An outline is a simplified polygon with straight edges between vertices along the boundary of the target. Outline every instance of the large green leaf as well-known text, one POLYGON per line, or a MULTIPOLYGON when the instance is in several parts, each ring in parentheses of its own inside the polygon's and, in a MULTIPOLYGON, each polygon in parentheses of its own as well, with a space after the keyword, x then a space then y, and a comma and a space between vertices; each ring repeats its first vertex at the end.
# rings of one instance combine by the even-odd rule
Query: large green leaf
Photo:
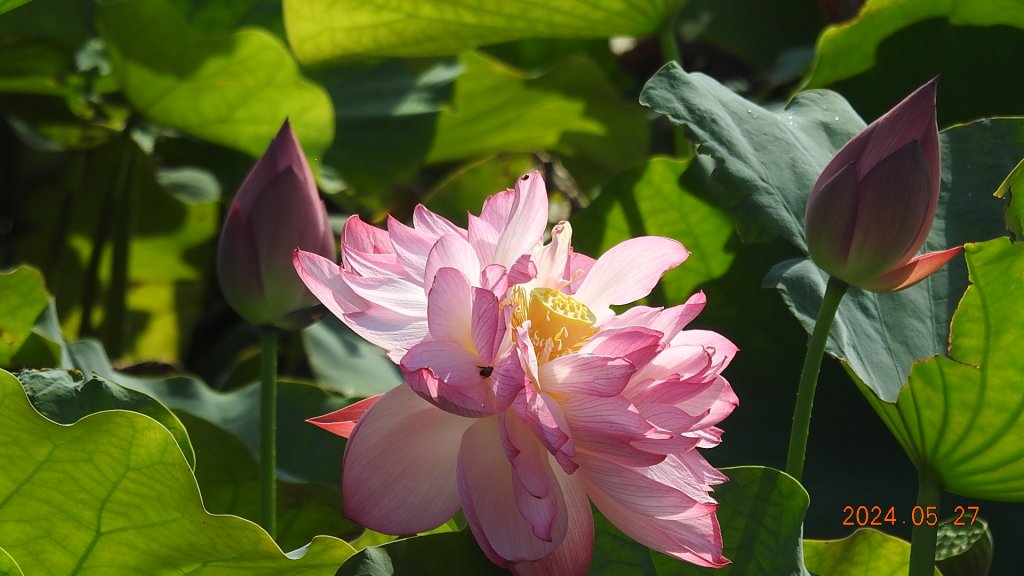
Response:
POLYGON ((31 335, 37 319, 47 307, 50 298, 46 288, 44 279, 38 270, 30 266, 22 266, 13 270, 0 273, 0 301, 3 305, 0 309, 0 366, 7 367, 31 335))
MULTIPOLYGON (((807 569, 817 576, 860 576, 868 573, 874 576, 905 576, 909 568, 910 546, 908 542, 873 529, 859 529, 848 537, 840 540, 827 541, 805 540, 804 545, 804 557, 807 569)), ((939 569, 934 569, 935 576, 940 576, 939 569)))
POLYGON ((27 3, 32 0, 0 0, 0 14, 7 12, 27 3))
POLYGON ((438 162, 511 152, 557 151, 575 164, 572 169, 579 179, 590 178, 580 184, 588 188, 643 158, 647 147, 648 129, 643 112, 620 98, 594 63, 582 57, 565 60, 540 77, 530 78, 494 59, 474 51, 459 56, 466 70, 456 83, 452 107, 441 112, 428 161, 438 162))
POLYGON ((599 512, 594 509, 595 537, 592 560, 587 575, 592 576, 616 576, 624 574, 629 574, 635 576, 656 576, 655 566, 650 550, 623 533, 599 512))
MULTIPOLYGON (((810 501, 807 493, 799 483, 791 477, 774 469, 759 467, 736 467, 721 470, 729 477, 729 481, 715 488, 714 496, 719 503, 718 515, 724 542, 724 554, 732 563, 714 573, 723 575, 750 576, 778 576, 805 575, 801 555, 801 538, 804 516, 810 501)), ((695 576, 709 573, 706 569, 696 567, 657 553, 653 553, 658 576, 695 576)))
POLYGON ((666 236, 680 241, 692 253, 684 264, 667 273, 656 289, 662 303, 675 304, 683 301, 703 284, 727 273, 735 253, 728 243, 733 237, 732 222, 724 211, 681 186, 680 179, 691 163, 662 157, 655 157, 618 175, 602 188, 601 195, 586 209, 573 217, 574 246, 579 251, 596 257, 620 242, 633 237, 645 235, 666 236))
POLYGON ((815 61, 802 88, 833 86, 849 98, 866 117, 874 118, 882 114, 900 97, 936 75, 942 76, 939 115, 940 124, 944 126, 981 117, 1024 113, 1018 94, 1023 86, 1015 75, 1004 73, 1008 69, 1013 69, 1024 55, 1024 3, 1019 0, 995 0, 980 2, 957 0, 868 0, 855 19, 825 28, 818 40, 815 61))
MULTIPOLYGON (((808 192, 830 157, 862 124, 841 97, 828 91, 801 92, 785 110, 770 112, 736 95, 704 75, 685 73, 675 65, 663 69, 646 86, 640 100, 677 122, 685 123, 692 138, 699 144, 700 162, 729 196, 739 230, 747 239, 759 240, 779 235, 805 251, 803 216, 808 192)), ((956 261, 918 285, 895 294, 873 294, 851 288, 844 299, 828 342, 828 352, 850 364, 854 372, 883 400, 894 402, 913 361, 945 352, 950 320, 957 299, 966 285, 963 264, 956 261)), ((1024 121, 1008 119, 978 122, 953 128, 940 135, 943 159, 941 192, 937 213, 924 249, 931 251, 1002 234, 1000 203, 977 197, 978 190, 993 190, 1024 153, 1024 121)), ((809 260, 785 262, 774 269, 765 282, 780 289, 789 306, 808 331, 813 324, 825 285, 824 276, 809 260)))
POLYGON ((1011 243, 1005 238, 967 246, 966 251, 972 282, 954 316, 950 338, 951 358, 940 357, 915 364, 895 406, 868 398, 920 471, 931 475, 945 490, 971 497, 1005 501, 1024 501, 1024 389, 1019 376, 1024 372, 1024 358, 1017 352, 1024 333, 1024 312, 1019 305, 1024 293, 1024 245, 1011 243))
POLYGON ((23 572, 11 556, 0 547, 0 576, 24 576, 23 572))
POLYGON ((147 574, 178 572, 207 575, 236 574, 331 574, 354 551, 344 542, 328 537, 316 538, 299 560, 285 555, 257 525, 234 516, 212 516, 205 511, 194 478, 176 443, 163 426, 138 413, 120 411, 93 414, 70 426, 52 423, 33 411, 16 379, 8 373, 0 373, 0 458, 4 463, 4 474, 0 476, 0 539, 6 552, 28 573, 67 574, 147 574))
POLYGON ((257 156, 262 153, 285 119, 289 119, 308 154, 316 160, 333 139, 333 109, 325 90, 302 76, 286 47, 270 33, 257 29, 247 29, 225 37, 200 37, 165 0, 124 0, 99 4, 97 11, 99 28, 126 96, 139 111, 155 121, 201 138, 257 156))
POLYGON ((532 37, 597 38, 619 35, 642 36, 655 31, 662 22, 671 2, 664 0, 604 0, 587 2, 582 0, 554 0, 541 4, 504 2, 500 0, 423 0, 403 3, 367 2, 356 0, 284 0, 284 13, 289 42, 301 61, 308 63, 353 56, 422 56, 454 54, 476 46, 532 37))
MULTIPOLYGON (((94 341, 82 341, 70 345, 70 351, 75 367, 86 373, 93 373, 156 398, 175 411, 185 412, 214 424, 241 439, 254 457, 259 451, 259 386, 256 382, 227 393, 215 391, 198 379, 184 375, 165 378, 139 378, 115 371, 102 348, 94 341)), ((279 405, 278 418, 278 476, 281 481, 319 483, 334 487, 339 482, 344 440, 308 424, 304 420, 342 408, 348 401, 327 395, 320 387, 282 380, 278 382, 279 405)))
POLYGON ((92 413, 110 410, 128 410, 149 416, 166 427, 178 444, 190 466, 194 466, 195 456, 188 434, 181 422, 170 410, 151 397, 134 390, 128 389, 99 377, 85 378, 79 371, 54 370, 30 371, 21 372, 18 376, 33 407, 49 419, 61 424, 71 424, 92 413))
POLYGON ((410 574, 421 576, 447 576, 457 574, 480 576, 508 574, 507 570, 497 567, 483 554, 469 530, 412 537, 399 540, 377 547, 366 548, 349 558, 337 572, 337 576, 392 576, 410 574))

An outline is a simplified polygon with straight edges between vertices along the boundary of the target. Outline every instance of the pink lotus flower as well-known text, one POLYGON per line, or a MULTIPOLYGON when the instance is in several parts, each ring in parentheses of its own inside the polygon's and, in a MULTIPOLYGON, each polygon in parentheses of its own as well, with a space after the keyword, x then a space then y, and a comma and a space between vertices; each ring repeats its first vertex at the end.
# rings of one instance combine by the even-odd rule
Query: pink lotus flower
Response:
POLYGON ((668 310, 637 307, 617 316, 611 308, 645 297, 665 271, 682 263, 689 254, 674 240, 656 237, 635 238, 613 248, 596 261, 572 251, 569 223, 555 225, 548 245, 542 244, 547 212, 546 192, 539 174, 526 175, 516 187, 487 199, 480 217, 471 216, 466 231, 418 206, 412 229, 390 220, 387 234, 352 218, 345 227, 340 268, 311 253, 296 252, 295 265, 308 287, 354 330, 388 350, 403 372, 407 385, 310 421, 348 438, 342 483, 346 516, 385 533, 406 534, 432 529, 462 509, 480 546, 491 560, 520 574, 583 574, 589 565, 594 537, 590 502, 623 531, 648 547, 703 566, 726 565, 710 487, 725 480, 694 448, 716 446, 722 432, 715 427, 738 403, 722 373, 737 348, 719 334, 683 328, 703 309, 703 294, 668 310))
POLYGON ((870 291, 891 292, 910 287, 941 268, 960 251, 961 247, 916 256, 928 235, 937 206, 941 173, 935 105, 936 83, 934 78, 855 136, 839 150, 823 171, 810 193, 805 216, 807 240, 810 256, 821 269, 847 283, 870 291))

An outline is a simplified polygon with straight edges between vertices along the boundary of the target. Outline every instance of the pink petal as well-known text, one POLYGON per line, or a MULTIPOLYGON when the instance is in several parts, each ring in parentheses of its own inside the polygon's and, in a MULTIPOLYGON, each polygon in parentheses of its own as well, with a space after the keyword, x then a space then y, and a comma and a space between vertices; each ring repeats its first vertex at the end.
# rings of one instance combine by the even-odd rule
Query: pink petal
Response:
POLYGON ((559 546, 567 531, 568 512, 558 484, 550 485, 551 495, 557 507, 548 539, 538 538, 530 521, 524 517, 517 502, 514 472, 502 446, 498 418, 484 418, 476 421, 464 434, 459 449, 457 472, 458 488, 467 522, 481 547, 492 561, 505 567, 510 563, 538 560, 551 553, 559 546))
POLYGON ((544 246, 536 258, 536 277, 539 286, 551 288, 560 289, 566 267, 568 263, 572 230, 569 223, 564 221, 555 225, 551 231, 551 240, 548 245, 544 246))
POLYGON ((572 295, 577 292, 584 279, 594 265, 596 261, 589 256, 575 252, 570 248, 570 252, 565 271, 564 278, 570 282, 564 289, 566 293, 572 295))
POLYGON ((635 448, 631 443, 651 436, 662 439, 670 439, 669 434, 659 434, 626 399, 620 396, 605 398, 581 395, 565 398, 560 405, 573 436, 573 440, 578 453, 583 452, 597 454, 625 465, 638 467, 651 466, 663 460, 664 456, 635 448))
POLYGON ((304 284, 328 309, 358 334, 372 343, 390 351, 397 349, 406 350, 427 336, 427 326, 424 318, 406 316, 372 304, 354 292, 344 280, 338 266, 331 261, 317 254, 296 250, 293 254, 293 264, 304 284))
POLYGON ((427 304, 427 316, 431 335, 438 339, 458 343, 468 350, 473 350, 473 342, 471 332, 473 292, 468 280, 461 271, 453 268, 443 268, 437 272, 430 289, 427 304))
POLYGON ((962 250, 962 245, 946 250, 928 253, 914 258, 905 264, 862 286, 866 289, 878 292, 893 292, 905 289, 921 281, 941 268, 962 250))
POLYGON ((559 357, 539 366, 539 379, 544 390, 557 394, 582 394, 605 397, 617 395, 624 389, 635 369, 631 363, 622 358, 578 353, 559 357))
POLYGON ((383 395, 377 395, 346 406, 336 411, 320 416, 308 419, 305 421, 344 438, 349 438, 356 424, 363 416, 383 395))
POLYGON ((348 272, 341 272, 342 278, 351 290, 365 300, 399 314, 415 318, 427 318, 427 300, 426 295, 421 287, 405 279, 390 277, 364 277, 348 272))
POLYGON ((725 378, 718 376, 710 385, 691 396, 685 397, 678 397, 672 404, 676 407, 691 414, 703 414, 692 430, 715 425, 725 419, 739 404, 738 398, 725 378))
POLYGON ((536 440, 531 431, 514 416, 506 418, 503 412, 500 417, 503 446, 509 461, 512 465, 514 492, 519 511, 530 524, 535 537, 546 542, 552 542, 559 514, 563 509, 564 504, 561 500, 557 484, 550 465, 548 454, 536 440))
POLYGON ((463 385, 453 384, 457 379, 443 380, 429 367, 414 369, 403 367, 404 379, 411 389, 423 398, 440 409, 458 415, 473 418, 489 416, 496 413, 495 402, 487 382, 482 379, 475 385, 462 382, 463 385))
POLYGON ((588 306, 598 316, 610 305, 627 304, 646 296, 666 271, 679 265, 687 258, 689 254, 678 241, 661 237, 648 236, 629 239, 613 247, 596 261, 574 296, 588 306))
POLYGON ((580 350, 580 354, 591 354, 623 358, 635 366, 642 366, 651 360, 658 352, 664 337, 663 333, 653 329, 637 326, 626 326, 619 328, 603 328, 586 343, 580 350))
POLYGON ((414 280, 422 281, 426 264, 427 257, 436 239, 427 232, 414 229, 405 225, 389 215, 387 221, 388 231, 391 241, 399 260, 407 270, 409 274, 414 280))
POLYGON ((363 276, 378 276, 399 277, 409 280, 413 280, 395 254, 366 253, 343 246, 342 254, 344 270, 363 276))
POLYGON ((677 334, 671 341, 671 346, 701 346, 712 356, 712 370, 717 373, 725 369, 731 362, 738 352, 738 347, 732 342, 720 334, 705 330, 686 330, 677 334))
POLYGON ((384 230, 363 222, 358 215, 347 218, 342 233, 342 245, 356 251, 371 254, 395 254, 389 234, 384 230))
MULTIPOLYGON (((470 214, 468 217, 468 232, 467 239, 473 247, 477 254, 480 262, 485 264, 493 262, 494 252, 499 234, 498 229, 483 219, 470 214)), ((485 202, 484 206, 486 211, 490 197, 485 202)))
POLYGON ((640 543, 661 552, 701 566, 719 567, 729 562, 722 556, 722 542, 720 530, 715 515, 716 505, 695 502, 680 491, 623 467, 601 463, 598 459, 583 457, 581 463, 582 480, 592 501, 611 522, 626 534, 640 543))
POLYGON ((567 473, 571 473, 577 468, 572 459, 575 454, 575 447, 567 420, 558 403, 549 395, 543 392, 538 392, 528 380, 524 387, 512 403, 511 408, 521 419, 529 425, 539 440, 555 458, 567 473))
POLYGON ((511 266, 508 271, 508 282, 511 284, 522 284, 530 281, 537 277, 538 269, 530 254, 522 254, 511 266))
POLYGON ((487 266, 482 270, 479 283, 480 287, 488 290, 501 297, 506 294, 508 286, 507 271, 504 266, 496 264, 492 264, 487 266))
POLYGON ((548 215, 548 202, 546 189, 541 175, 536 171, 523 176, 516 182, 514 200, 507 222, 500 226, 490 222, 500 231, 495 248, 493 262, 510 267, 514 261, 542 241, 548 215))
POLYGON ((413 222, 416 229, 421 231, 425 231, 435 238, 438 238, 446 234, 453 234, 465 240, 467 234, 466 230, 460 228, 445 218, 427 209, 421 204, 417 204, 414 210, 413 217, 413 222))
POLYGON ((497 297, 491 291, 481 288, 472 288, 472 309, 471 332, 473 344, 479 356, 479 359, 483 366, 492 366, 506 333, 508 323, 504 321, 497 297))
POLYGON ((537 561, 514 564, 511 568, 512 572, 520 576, 584 576, 590 566, 594 542, 593 516, 588 498, 576 475, 568 475, 555 466, 552 471, 560 486, 568 513, 568 530, 560 546, 552 553, 537 561))
POLYGON ((450 234, 445 234, 438 239, 431 249, 427 258, 424 271, 424 286, 433 286, 434 278, 440 268, 453 268, 460 271, 471 282, 475 282, 479 279, 481 271, 480 262, 474 250, 467 240, 458 236, 450 234))
POLYGON ((424 401, 406 386, 400 386, 388 392, 359 420, 347 444, 342 479, 345 515, 370 529, 389 534, 410 534, 432 529, 449 519, 460 508, 456 474, 458 451, 463 435, 475 420, 449 414, 424 401))

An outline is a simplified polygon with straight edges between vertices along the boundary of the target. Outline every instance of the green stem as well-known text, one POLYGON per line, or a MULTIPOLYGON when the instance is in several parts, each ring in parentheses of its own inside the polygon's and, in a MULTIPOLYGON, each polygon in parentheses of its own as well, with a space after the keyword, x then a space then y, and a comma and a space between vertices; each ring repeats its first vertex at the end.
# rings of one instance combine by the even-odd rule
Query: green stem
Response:
POLYGON ((942 489, 930 474, 923 472, 919 472, 919 488, 917 505, 922 511, 921 516, 924 521, 916 524, 913 529, 912 534, 909 576, 932 576, 934 572, 938 525, 938 514, 941 501, 942 489))
MULTIPOLYGON (((667 12, 666 18, 662 25, 658 35, 659 45, 663 60, 668 61, 675 61, 680 67, 684 64, 679 46, 677 34, 677 23, 679 15, 686 3, 686 0, 676 0, 667 12)), ((675 156, 685 159, 694 157, 694 146, 685 138, 684 128, 680 126, 673 126, 672 136, 675 156)))
POLYGON ((841 300, 848 286, 840 280, 830 277, 808 345, 800 379, 789 444, 786 472, 799 481, 802 477, 814 396, 821 364, 828 336, 841 300))
POLYGON ((278 338, 276 330, 269 327, 260 327, 261 355, 261 401, 260 484, 261 517, 263 526, 272 537, 276 537, 276 432, 277 410, 277 385, 276 381, 278 338))

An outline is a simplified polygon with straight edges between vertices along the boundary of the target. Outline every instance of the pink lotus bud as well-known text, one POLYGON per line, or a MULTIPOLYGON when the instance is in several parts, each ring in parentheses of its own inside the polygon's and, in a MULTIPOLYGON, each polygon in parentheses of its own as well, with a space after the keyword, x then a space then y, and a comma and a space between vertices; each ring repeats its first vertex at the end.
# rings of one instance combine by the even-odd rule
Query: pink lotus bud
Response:
POLYGON ((805 215, 806 236, 810 255, 816 264, 831 275, 851 285, 875 292, 893 292, 913 285, 939 269, 960 251, 961 247, 915 256, 928 236, 938 201, 941 169, 935 106, 937 79, 932 79, 850 140, 827 165, 811 191, 805 215))
POLYGON ((325 207, 318 194, 311 171, 294 132, 286 121, 267 149, 244 180, 234 198, 223 226, 217 253, 217 272, 222 291, 229 304, 247 321, 256 325, 270 325, 292 329, 304 326, 323 313, 323 309, 298 277, 292 264, 292 253, 297 248, 335 259, 334 240, 325 207))

